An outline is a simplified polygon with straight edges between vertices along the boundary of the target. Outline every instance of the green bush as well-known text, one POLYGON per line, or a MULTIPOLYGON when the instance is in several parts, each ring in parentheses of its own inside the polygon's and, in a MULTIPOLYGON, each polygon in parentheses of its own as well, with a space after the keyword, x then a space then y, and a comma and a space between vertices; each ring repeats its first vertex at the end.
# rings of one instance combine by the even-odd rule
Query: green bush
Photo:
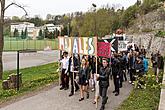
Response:
POLYGON ((165 37, 165 31, 159 31, 154 35, 157 37, 165 37))
POLYGON ((152 74, 148 73, 148 74, 141 76, 143 77, 138 77, 136 81, 134 81, 135 83, 135 87, 134 85, 135 88, 148 89, 156 89, 156 88, 160 89, 161 87, 163 76, 163 72, 162 72, 160 73, 159 74, 157 78, 154 74, 152 74))

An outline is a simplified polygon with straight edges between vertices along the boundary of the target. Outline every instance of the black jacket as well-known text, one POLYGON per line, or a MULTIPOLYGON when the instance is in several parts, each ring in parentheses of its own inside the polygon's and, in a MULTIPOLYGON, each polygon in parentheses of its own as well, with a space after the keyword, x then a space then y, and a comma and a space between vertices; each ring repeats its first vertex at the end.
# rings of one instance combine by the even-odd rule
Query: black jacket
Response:
POLYGON ((112 75, 115 76, 119 75, 120 69, 121 69, 120 65, 120 61, 116 58, 112 58, 112 66, 111 64, 112 70, 112 75))
MULTIPOLYGON (((75 57, 73 57, 73 59, 74 65, 73 63, 74 67, 74 71, 78 71, 79 69, 79 62, 77 58, 75 57)), ((68 72, 70 72, 71 68, 72 57, 70 57, 69 60, 68 72)))
POLYGON ((86 67, 84 68, 80 67, 79 72, 79 78, 83 78, 83 80, 88 80, 89 79, 89 75, 88 68, 86 67))
POLYGON ((99 73, 100 76, 98 80, 99 80, 99 86, 104 87, 108 87, 109 85, 109 80, 110 72, 110 68, 109 67, 103 68, 105 67, 101 67, 99 73))

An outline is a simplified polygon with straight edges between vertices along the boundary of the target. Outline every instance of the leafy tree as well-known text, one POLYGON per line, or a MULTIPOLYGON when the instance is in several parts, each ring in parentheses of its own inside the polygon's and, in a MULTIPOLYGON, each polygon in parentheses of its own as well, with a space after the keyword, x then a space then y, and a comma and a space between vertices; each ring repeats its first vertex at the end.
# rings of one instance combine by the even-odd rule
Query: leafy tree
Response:
POLYGON ((15 28, 13 35, 15 37, 19 37, 19 33, 17 29, 15 28))
POLYGON ((28 37, 28 33, 27 28, 26 26, 24 33, 24 39, 26 39, 28 37))
POLYGON ((21 38, 24 39, 24 31, 22 29, 21 34, 21 38))

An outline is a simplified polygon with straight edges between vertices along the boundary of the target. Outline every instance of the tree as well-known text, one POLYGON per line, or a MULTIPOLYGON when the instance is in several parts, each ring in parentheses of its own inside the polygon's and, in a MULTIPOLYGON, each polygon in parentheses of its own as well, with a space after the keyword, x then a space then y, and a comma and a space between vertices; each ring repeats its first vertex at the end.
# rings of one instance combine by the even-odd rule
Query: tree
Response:
POLYGON ((47 14, 46 18, 47 20, 51 20, 52 19, 52 15, 51 14, 47 14))
POLYGON ((126 9, 122 16, 122 20, 120 21, 122 21, 122 25, 127 28, 132 24, 134 19, 136 18, 136 14, 137 14, 139 10, 137 9, 139 9, 137 5, 132 5, 134 6, 130 6, 127 10, 126 9))
POLYGON ((143 14, 147 14, 147 13, 156 9, 159 7, 159 2, 161 1, 157 0, 143 0, 143 3, 141 7, 141 10, 143 14))
POLYGON ((24 33, 24 39, 26 39, 28 37, 28 33, 27 28, 26 26, 24 33))
POLYGON ((13 16, 12 19, 13 22, 17 22, 21 20, 20 19, 18 16, 13 16))
POLYGON ((27 13, 24 7, 17 4, 13 2, 7 5, 6 4, 6 0, 0 0, 0 80, 2 80, 3 73, 3 69, 2 56, 4 44, 4 39, 3 30, 5 29, 3 29, 5 21, 4 23, 4 16, 5 12, 10 6, 14 5, 24 10, 27 16, 27 13))
POLYGON ((35 18, 31 18, 29 21, 29 22, 36 24, 34 25, 38 27, 43 25, 44 23, 42 19, 36 16, 35 18))
MULTIPOLYGON (((13 35, 15 37, 19 37, 19 33, 17 29, 15 28, 13 35)), ((20 34, 23 35, 23 33, 20 34)))
POLYGON ((22 29, 21 34, 21 39, 24 39, 24 33, 22 29))

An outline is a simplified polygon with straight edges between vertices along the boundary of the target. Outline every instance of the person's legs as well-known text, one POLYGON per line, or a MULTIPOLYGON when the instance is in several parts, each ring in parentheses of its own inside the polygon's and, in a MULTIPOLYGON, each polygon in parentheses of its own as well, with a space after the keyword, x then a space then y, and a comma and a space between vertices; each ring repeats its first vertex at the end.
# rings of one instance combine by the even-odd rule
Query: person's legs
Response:
MULTIPOLYGON (((76 73, 74 73, 74 84, 73 88, 75 86, 75 92, 78 90, 79 90, 79 86, 75 80, 76 80, 76 73)), ((73 89, 73 90, 74 90, 74 89, 73 89)))
POLYGON ((60 88, 61 90, 65 88, 65 69, 62 69, 61 77, 61 81, 62 87, 60 88))
POLYGON ((119 81, 120 87, 122 87, 123 77, 123 70, 121 70, 119 78, 121 80, 119 81))
POLYGON ((66 89, 69 89, 69 75, 65 74, 66 75, 66 79, 65 86, 66 84, 66 89))
POLYGON ((132 84, 133 81, 133 69, 130 69, 129 74, 130 72, 130 80, 132 84))
POLYGON ((83 85, 80 85, 80 97, 79 101, 80 101, 84 100, 84 96, 83 89, 83 85))
POLYGON ((123 72, 124 77, 125 81, 127 81, 126 70, 126 68, 123 72))
POLYGON ((73 73, 71 71, 70 73, 71 85, 71 91, 69 95, 70 96, 72 96, 74 94, 74 90, 73 79, 73 73))
POLYGON ((105 106, 105 104, 106 104, 108 99, 107 94, 107 89, 109 88, 102 88, 102 105, 100 109, 100 110, 104 110, 105 106))
POLYGON ((114 89, 113 93, 116 93, 115 96, 119 95, 119 89, 120 83, 119 85, 120 79, 115 76, 112 78, 114 78, 114 82, 115 90, 114 89))
POLYGON ((83 91, 86 92, 87 96, 87 100, 89 98, 88 85, 84 85, 86 86, 83 86, 83 91))
POLYGON ((94 105, 97 101, 98 103, 99 93, 99 82, 98 80, 95 84, 95 92, 94 105))

